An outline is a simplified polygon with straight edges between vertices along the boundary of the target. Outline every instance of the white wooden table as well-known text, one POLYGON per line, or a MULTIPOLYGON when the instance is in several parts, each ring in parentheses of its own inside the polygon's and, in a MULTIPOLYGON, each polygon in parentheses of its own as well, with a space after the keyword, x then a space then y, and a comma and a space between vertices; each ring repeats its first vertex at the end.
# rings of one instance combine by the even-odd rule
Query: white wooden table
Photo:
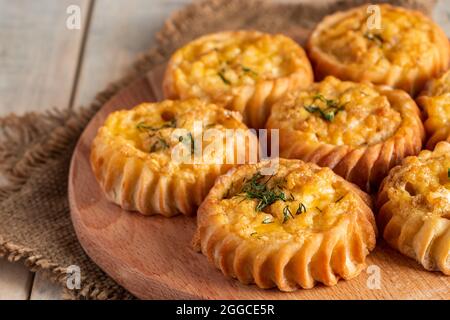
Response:
MULTIPOLYGON (((154 33, 159 30, 170 13, 186 4, 190 0, 4 0, 0 0, 0 116, 13 112, 21 113, 34 110, 44 110, 51 107, 66 108, 89 104, 96 93, 104 88, 108 83, 121 77, 139 53, 151 47, 154 43, 154 33), (70 5, 78 5, 81 9, 81 30, 71 30, 67 28, 66 21, 69 16, 66 11, 70 5)), ((39 272, 35 274, 28 271, 21 262, 12 264, 0 258, 0 299, 62 299, 62 289, 46 280, 39 272)))
MULTIPOLYGON (((188 0, 15 0, 0 0, 0 116, 13 112, 20 113, 35 110, 44 110, 50 107, 71 108, 89 104, 95 94, 113 80, 119 79, 139 53, 152 46, 154 42, 154 34, 161 26, 170 13, 186 4, 188 0), (66 22, 68 15, 66 11, 71 4, 81 7, 81 29, 73 30, 67 29, 66 22)), ((30 272, 20 263, 10 263, 0 258, 0 299, 62 299, 62 289, 46 280, 39 272, 35 274, 30 272)), ((440 0, 434 15, 436 21, 443 27, 450 37, 450 0, 440 0)))

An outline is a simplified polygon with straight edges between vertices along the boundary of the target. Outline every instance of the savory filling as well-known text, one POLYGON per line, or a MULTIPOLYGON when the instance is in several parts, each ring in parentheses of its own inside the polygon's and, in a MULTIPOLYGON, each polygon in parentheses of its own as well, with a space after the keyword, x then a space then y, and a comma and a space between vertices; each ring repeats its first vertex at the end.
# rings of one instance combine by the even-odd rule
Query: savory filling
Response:
POLYGON ((177 84, 188 89, 193 96, 199 97, 203 95, 204 91, 231 91, 234 86, 254 85, 257 81, 274 79, 287 76, 302 66, 303 53, 300 47, 293 41, 281 35, 271 35, 256 33, 239 33, 233 37, 219 36, 209 38, 209 41, 197 41, 180 50, 176 55, 182 58, 177 66, 175 77, 177 84))
POLYGON ((433 97, 427 104, 425 108, 429 119, 427 119, 426 126, 434 131, 440 129, 444 128, 448 128, 450 134, 450 92, 444 95, 433 97))
POLYGON ((289 239, 293 237, 303 237, 310 233, 330 229, 352 210, 355 205, 355 195, 344 189, 341 182, 333 180, 333 173, 328 169, 321 169, 315 172, 305 164, 298 168, 279 168, 277 174, 270 176, 263 176, 260 172, 256 172, 252 175, 232 184, 220 202, 218 212, 218 219, 233 231, 242 237, 266 240, 275 239, 289 239))
POLYGON ((407 170, 403 170, 399 180, 400 188, 391 191, 390 198, 393 206, 403 209, 397 211, 402 214, 409 215, 418 214, 422 216, 425 214, 427 217, 438 216, 450 219, 450 154, 440 156, 428 159, 418 165, 418 163, 408 166, 407 170))
POLYGON ((427 114, 429 118, 426 124, 427 127, 433 130, 437 130, 442 128, 447 127, 450 135, 450 72, 447 72, 444 76, 438 79, 433 81, 429 89, 427 95, 431 97, 427 102, 425 107, 427 114))
POLYGON ((375 144, 383 141, 394 135, 403 120, 400 113, 391 103, 386 96, 382 95, 375 89, 368 85, 349 82, 342 82, 332 77, 327 77, 324 81, 315 84, 307 90, 298 92, 293 99, 288 99, 276 105, 272 113, 272 118, 277 121, 282 129, 301 131, 307 135, 309 140, 318 141, 335 145, 362 146, 375 144))
POLYGON ((158 104, 142 105, 130 111, 117 111, 114 116, 108 118, 105 125, 111 134, 122 139, 123 143, 128 144, 145 154, 152 155, 164 163, 170 162, 175 147, 183 154, 190 157, 197 153, 197 142, 201 142, 204 149, 210 144, 202 137, 206 129, 213 129, 224 131, 228 128, 246 128, 235 116, 233 112, 209 106, 201 103, 195 104, 184 102, 177 104, 170 102, 165 102, 158 104))
POLYGON ((368 13, 364 10, 358 10, 325 29, 320 34, 318 46, 325 52, 331 55, 340 62, 345 64, 363 66, 368 70, 386 71, 394 65, 404 68, 415 68, 421 65, 426 65, 429 60, 429 54, 433 47, 433 25, 429 20, 417 14, 394 8, 381 5, 380 28, 372 28, 372 24, 367 21, 374 18, 373 13, 368 13))
POLYGON ((443 95, 444 96, 449 94, 450 92, 450 71, 448 71, 442 76, 438 79, 433 80, 428 90, 430 96, 439 96, 443 95))

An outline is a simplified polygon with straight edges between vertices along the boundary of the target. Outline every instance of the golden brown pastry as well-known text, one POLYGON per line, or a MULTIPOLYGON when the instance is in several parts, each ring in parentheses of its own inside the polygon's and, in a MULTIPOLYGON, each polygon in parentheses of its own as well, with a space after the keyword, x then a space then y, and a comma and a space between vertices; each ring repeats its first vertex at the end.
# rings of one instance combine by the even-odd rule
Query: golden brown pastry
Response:
POLYGON ((291 92, 274 106, 267 124, 268 129, 279 129, 280 145, 280 157, 293 158, 316 163, 321 166, 327 166, 346 179, 357 184, 365 191, 377 191, 379 185, 391 168, 398 164, 407 156, 419 154, 424 137, 424 130, 417 105, 404 91, 392 89, 386 86, 376 86, 339 80, 333 77, 327 77, 322 82, 311 85, 308 89, 291 92))
POLYGON ((385 240, 395 249, 419 262, 425 269, 433 271, 440 271, 450 276, 450 144, 446 142, 440 142, 433 152, 426 150, 421 152, 418 157, 409 157, 405 159, 402 165, 393 169, 383 183, 378 198, 379 213, 377 217, 380 229, 385 240))
POLYGON ((98 132, 91 149, 91 165, 97 179, 108 199, 125 209, 139 212, 146 215, 160 214, 169 217, 182 213, 186 215, 193 215, 218 176, 224 173, 237 163, 246 163, 253 157, 248 153, 253 144, 257 143, 256 137, 250 133, 242 122, 240 114, 197 100, 165 101, 158 103, 144 103, 131 110, 118 111, 111 114, 98 132), (225 129, 242 129, 233 132, 228 140, 231 147, 226 148, 226 140, 212 136, 207 137, 206 132, 225 133, 225 129), (196 120, 201 120, 200 129, 194 126, 196 120))
POLYGON ((374 216, 371 210, 370 197, 355 186, 335 174, 328 168, 321 168, 313 164, 295 160, 279 159, 278 170, 271 176, 264 176, 259 172, 269 163, 263 162, 256 165, 247 165, 241 166, 220 177, 198 210, 198 226, 195 243, 214 265, 222 271, 224 275, 233 277, 245 284, 254 283, 261 288, 277 287, 283 291, 291 291, 300 288, 313 288, 318 281, 328 286, 335 285, 340 278, 349 279, 358 275, 364 266, 366 257, 375 246, 377 233, 374 216))
POLYGON ((376 6, 380 9, 379 21, 381 25, 377 25, 377 12, 368 10, 366 5, 343 12, 338 12, 326 17, 316 28, 310 37, 307 46, 308 52, 319 80, 328 75, 333 75, 343 80, 362 81, 369 81, 376 84, 388 85, 405 90, 412 95, 417 94, 422 88, 427 80, 437 75, 449 66, 450 47, 448 39, 441 28, 420 12, 385 4, 376 6))
POLYGON ((426 88, 417 99, 418 104, 425 112, 427 116, 427 120, 425 122, 425 127, 430 138, 429 139, 427 145, 428 149, 432 150, 436 144, 440 141, 446 140, 450 143, 450 71, 448 71, 440 77, 429 81, 426 88))
POLYGON ((163 87, 166 98, 173 99, 182 99, 195 97, 216 103, 232 110, 241 112, 247 125, 254 128, 262 128, 270 112, 271 105, 290 89, 309 85, 313 80, 311 65, 303 49, 291 39, 280 34, 271 35, 255 31, 236 31, 234 32, 223 32, 204 36, 190 43, 176 52, 170 60, 164 78, 163 87))

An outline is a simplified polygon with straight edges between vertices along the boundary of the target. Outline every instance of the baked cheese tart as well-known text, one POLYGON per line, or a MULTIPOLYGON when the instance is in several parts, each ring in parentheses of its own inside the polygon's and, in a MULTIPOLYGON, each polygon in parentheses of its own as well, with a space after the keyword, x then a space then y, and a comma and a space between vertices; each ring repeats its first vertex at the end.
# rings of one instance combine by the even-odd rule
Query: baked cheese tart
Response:
POLYGON ((173 99, 199 98, 207 101, 211 101, 232 110, 241 112, 247 125, 254 128, 263 128, 272 104, 290 89, 309 85, 313 80, 313 75, 310 63, 303 49, 291 39, 280 34, 272 35, 255 31, 234 31, 217 33, 204 36, 188 44, 176 52, 171 58, 168 64, 163 83, 163 88, 166 98, 173 99))
POLYGON ((417 99, 418 104, 425 112, 427 116, 427 120, 425 122, 425 127, 430 137, 427 144, 427 149, 428 147, 431 151, 437 143, 444 140, 450 142, 450 71, 448 71, 440 77, 436 79, 430 80, 425 89, 417 99))
POLYGON ((332 75, 344 80, 361 81, 368 81, 378 84, 388 85, 402 89, 413 95, 417 94, 428 79, 437 75, 449 66, 450 47, 449 42, 443 30, 420 12, 385 4, 378 5, 379 13, 369 10, 367 5, 343 12, 338 12, 326 17, 315 29, 309 39, 307 46, 308 52, 319 80, 328 75, 332 75))
POLYGON ((220 177, 198 210, 198 227, 194 244, 224 275, 233 277, 245 284, 255 283, 260 288, 278 287, 281 291, 292 291, 298 288, 312 288, 319 282, 329 286, 335 285, 340 278, 349 279, 358 275, 364 267, 366 257, 375 246, 377 230, 371 207, 371 198, 355 186, 335 174, 328 168, 321 168, 314 164, 295 160, 279 159, 278 169, 273 176, 261 175, 261 169, 268 165, 268 161, 253 165, 243 165, 220 177))
POLYGON ((450 276, 450 144, 446 142, 440 142, 433 152, 427 150, 423 151, 416 157, 409 157, 405 159, 402 165, 393 169, 384 181, 378 197, 379 213, 377 217, 379 227, 385 240, 394 248, 406 255, 418 261, 425 269, 433 271, 440 271, 450 276))
POLYGON ((307 89, 290 92, 274 106, 267 123, 268 129, 279 129, 280 145, 280 157, 293 158, 311 162, 332 168, 338 174, 367 191, 377 191, 379 185, 391 168, 400 163, 403 158, 420 153, 424 136, 424 130, 418 107, 405 91, 391 89, 390 87, 344 81, 328 76, 321 82, 313 84, 307 89))
POLYGON ((253 145, 257 144, 257 139, 241 121, 241 115, 212 104, 193 99, 184 101, 165 101, 158 103, 144 103, 131 110, 118 111, 111 114, 98 132, 91 146, 91 165, 97 179, 108 199, 127 210, 136 211, 146 215, 160 214, 168 217, 180 214, 190 215, 194 213, 214 183, 216 178, 227 171, 236 164, 249 162, 253 157, 249 153, 253 145), (196 120, 202 120, 200 128, 195 128, 196 120), (207 140, 206 132, 216 134, 217 140, 211 134, 207 140), (227 131, 232 133, 224 138, 227 131))

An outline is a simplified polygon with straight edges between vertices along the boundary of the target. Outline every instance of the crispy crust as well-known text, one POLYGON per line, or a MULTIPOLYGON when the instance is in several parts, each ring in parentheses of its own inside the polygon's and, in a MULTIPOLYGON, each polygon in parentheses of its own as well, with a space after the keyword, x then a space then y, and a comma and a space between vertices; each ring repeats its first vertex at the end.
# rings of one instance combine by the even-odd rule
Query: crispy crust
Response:
MULTIPOLYGON (((216 178, 234 166, 225 162, 221 164, 177 164, 172 161, 171 154, 172 150, 167 149, 168 154, 143 151, 127 138, 128 133, 118 134, 112 129, 113 122, 120 123, 120 128, 126 125, 128 121, 139 114, 149 119, 154 119, 168 110, 176 116, 184 109, 195 113, 183 115, 188 122, 190 117, 198 117, 197 113, 203 110, 212 113, 214 118, 223 120, 220 124, 226 128, 247 130, 246 126, 231 112, 220 107, 195 100, 188 100, 183 102, 171 101, 166 101, 159 103, 145 103, 131 110, 114 112, 108 118, 104 126, 100 128, 91 148, 91 166, 96 178, 109 201, 117 204, 127 210, 136 211, 145 215, 154 215, 159 214, 167 217, 171 217, 179 214, 193 215, 213 184, 216 178)), ((257 138, 250 132, 249 139, 245 139, 244 150, 235 147, 228 156, 245 156, 245 162, 249 161, 249 145, 257 143, 257 138)))
POLYGON ((440 142, 443 141, 450 142, 450 128, 448 127, 444 127, 440 128, 434 132, 433 133, 428 140, 427 145, 426 143, 426 148, 430 150, 433 150, 436 145, 440 142))
MULTIPOLYGON (((422 148, 425 134, 421 118, 420 111, 414 101, 404 91, 392 89, 386 86, 372 86, 368 84, 382 95, 386 96, 393 109, 401 113, 401 123, 393 135, 380 142, 364 146, 336 145, 317 140, 313 140, 302 131, 294 129, 295 123, 282 123, 276 119, 277 105, 273 109, 273 113, 265 126, 269 129, 279 129, 280 145, 280 156, 285 158, 296 159, 312 162, 324 167, 329 167, 345 179, 354 183, 367 192, 377 191, 379 185, 391 168, 399 164, 405 157, 418 154, 422 148)), ((285 97, 279 104, 287 103, 292 105, 292 100, 296 98, 296 93, 294 92, 285 97)))
POLYGON ((445 141, 450 142, 450 71, 447 71, 439 77, 435 79, 431 79, 416 100, 418 104, 426 114, 426 120, 424 124, 428 135, 427 149, 433 150, 437 143, 441 141, 445 141))
MULTIPOLYGON (((414 188, 417 183, 429 183, 428 179, 417 178, 413 181, 405 179, 405 175, 410 171, 429 164, 429 169, 445 159, 450 163, 450 143, 440 142, 433 152, 426 150, 421 152, 418 157, 409 157, 404 160, 403 164, 392 169, 388 177, 384 180, 378 196, 377 203, 379 210, 377 220, 380 231, 386 241, 394 248, 417 261, 426 269, 432 271, 440 271, 450 276, 450 224, 448 206, 448 200, 442 199, 438 202, 432 192, 425 194, 414 188), (447 212, 443 206, 447 200, 447 212)), ((446 178, 448 169, 444 169, 446 178)))
POLYGON ((207 90, 202 89, 202 93, 198 95, 193 94, 188 91, 191 86, 185 87, 176 82, 176 74, 179 69, 179 65, 184 61, 183 51, 192 46, 201 44, 227 40, 231 38, 256 37, 269 36, 266 34, 255 31, 231 31, 212 34, 201 37, 178 50, 170 59, 167 67, 163 81, 163 90, 166 98, 171 99, 201 98, 222 105, 226 108, 235 111, 239 111, 243 115, 244 121, 249 127, 256 128, 263 128, 266 121, 270 113, 271 106, 287 92, 292 89, 306 86, 313 82, 313 73, 311 65, 303 49, 288 37, 281 35, 270 35, 270 37, 279 37, 288 45, 294 47, 290 54, 296 58, 295 68, 290 71, 289 75, 273 79, 260 79, 253 85, 246 85, 234 86, 232 92, 223 92, 219 89, 207 90))
MULTIPOLYGON (((450 61, 450 45, 446 35, 440 27, 420 12, 386 4, 378 6, 386 10, 396 10, 407 15, 414 15, 426 20, 432 27, 432 38, 434 46, 432 51, 427 54, 430 58, 429 63, 418 68, 412 68, 407 70, 397 65, 393 65, 383 70, 370 70, 357 64, 353 65, 345 64, 321 49, 318 44, 322 32, 333 27, 339 21, 360 11, 366 12, 368 6, 366 5, 346 11, 337 12, 324 18, 317 26, 311 35, 307 43, 307 51, 312 63, 314 67, 316 79, 320 80, 327 75, 333 75, 343 80, 360 81, 367 81, 381 85, 386 85, 405 90, 413 96, 418 93, 429 79, 436 76, 440 73, 448 68, 450 61)), ((403 54, 408 54, 407 49, 403 54)))
POLYGON ((265 166, 267 161, 256 165, 245 165, 232 170, 227 174, 219 178, 198 211, 198 226, 194 244, 224 275, 236 278, 242 283, 247 284, 255 283, 258 287, 266 289, 276 287, 282 291, 291 291, 301 288, 313 288, 318 281, 328 286, 334 286, 340 278, 350 279, 358 275, 365 266, 365 258, 375 246, 377 230, 371 207, 371 198, 366 194, 328 169, 298 160, 290 160, 280 159, 280 167, 289 170, 312 170, 317 173, 324 170, 332 177, 330 183, 338 184, 351 195, 351 209, 341 216, 330 226, 322 230, 301 229, 287 240, 283 238, 277 239, 252 238, 252 236, 242 236, 227 224, 228 219, 224 217, 221 201, 231 188, 244 178, 250 176, 265 166))

